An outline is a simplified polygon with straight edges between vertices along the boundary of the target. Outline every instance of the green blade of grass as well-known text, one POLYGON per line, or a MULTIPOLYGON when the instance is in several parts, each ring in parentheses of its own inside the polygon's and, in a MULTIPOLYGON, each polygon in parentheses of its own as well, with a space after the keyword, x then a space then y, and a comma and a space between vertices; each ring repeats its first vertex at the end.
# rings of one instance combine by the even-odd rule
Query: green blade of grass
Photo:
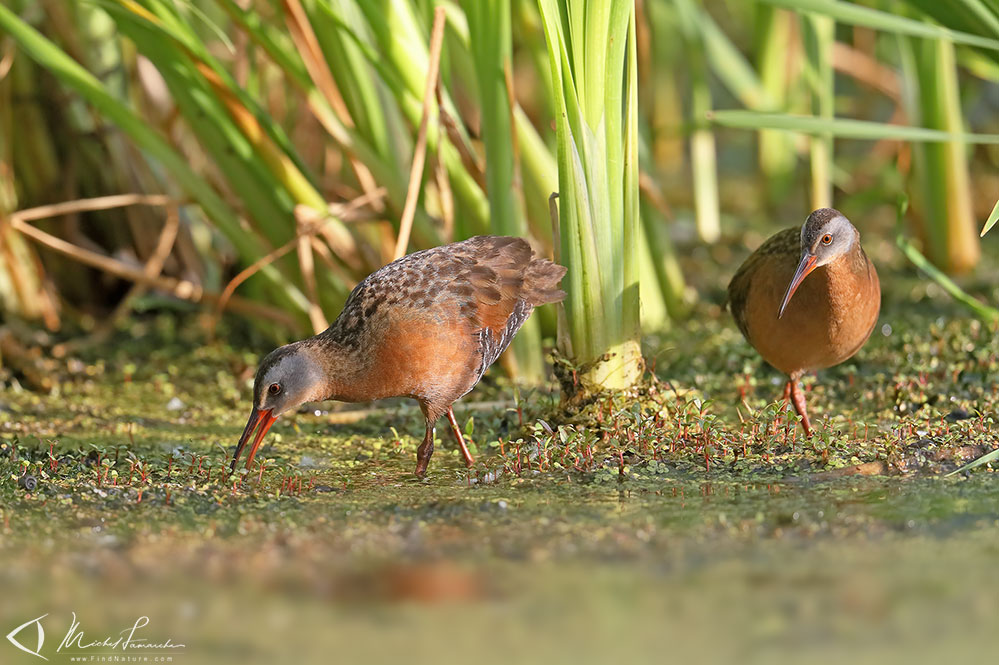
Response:
MULTIPOLYGON (((547 246, 551 246, 552 234, 547 198, 550 194, 558 189, 557 172, 554 155, 517 100, 513 98, 511 102, 514 127, 517 143, 516 155, 519 159, 520 179, 523 188, 522 195, 524 212, 533 237, 547 246)), ((462 47, 471 53, 473 49, 471 34, 468 28, 470 18, 461 24, 449 14, 449 25, 462 47)), ((539 33, 540 41, 530 55, 540 59, 544 58, 544 73, 543 82, 547 85, 543 93, 546 103, 550 98, 550 74, 544 49, 544 35, 539 33)), ((521 25, 513 25, 517 12, 536 8, 527 0, 517 0, 516 5, 510 8, 514 15, 511 26, 511 37, 516 36, 522 40, 528 37, 517 33, 518 27, 522 32, 527 29, 521 25)), ((467 3, 475 7, 486 3, 467 3)), ((486 34, 494 28, 485 26, 486 34)), ((488 109, 483 106, 482 113, 489 113, 488 109)), ((452 63, 456 59, 452 53, 452 63)))
MULTIPOLYGON (((626 58, 617 63, 624 68, 625 87, 624 100, 625 115, 624 119, 623 182, 623 211, 624 226, 622 241, 625 254, 622 258, 623 283, 622 288, 622 314, 625 324, 623 331, 625 338, 641 340, 641 305, 639 294, 642 277, 642 268, 638 253, 639 243, 643 241, 641 221, 639 133, 638 120, 638 72, 637 61, 636 8, 632 5, 626 14, 628 44, 626 58)), ((621 2, 615 9, 622 14, 628 6, 621 2)), ((614 82, 613 69, 608 79, 614 82)), ((647 283, 652 276, 644 278, 647 283)))
POLYGON ((765 113, 743 110, 718 110, 709 112, 707 117, 715 125, 743 129, 772 129, 814 135, 830 134, 836 137, 861 140, 875 140, 893 139, 916 142, 941 142, 960 141, 965 143, 999 145, 999 134, 955 133, 935 129, 844 118, 828 118, 778 113, 765 113))
MULTIPOLYGON (((325 216, 327 205, 281 127, 256 104, 201 42, 194 28, 176 5, 160 0, 140 0, 125 6, 108 6, 107 11, 115 20, 122 33, 130 36, 140 49, 159 69, 186 121, 226 178, 227 182, 246 206, 247 215, 274 246, 290 241, 296 230, 294 207, 301 203, 325 216)), ((328 217, 323 235, 339 259, 353 269, 359 267, 355 238, 338 219, 328 217)), ((315 273, 323 283, 321 293, 329 309, 335 311, 349 291, 348 283, 321 266, 315 273)), ((293 258, 289 257, 281 262, 290 278, 305 284, 307 277, 297 267, 293 258)), ((247 263, 260 257, 242 257, 247 263)))
POLYGON ((871 28, 895 34, 934 39, 945 39, 953 42, 995 51, 999 51, 999 40, 951 29, 916 19, 836 0, 760 0, 772 5, 802 12, 812 12, 833 18, 838 22, 871 28))
POLYGON ((773 97, 763 84, 758 74, 749 63, 738 48, 703 7, 698 7, 692 17, 697 25, 705 55, 714 72, 721 82, 748 108, 761 111, 778 109, 773 97))
POLYGON ((358 131, 386 162, 396 171, 403 172, 411 146, 399 147, 392 138, 402 133, 401 119, 396 105, 386 104, 387 91, 353 37, 360 31, 363 17, 358 9, 349 0, 337 0, 333 2, 320 3, 309 15, 328 66, 358 131), (340 21, 352 25, 352 36, 340 28, 340 21))
POLYGON ((984 304, 970 295, 931 262, 904 236, 902 231, 905 213, 908 207, 908 199, 902 194, 897 204, 897 219, 896 244, 910 262, 925 273, 932 279, 952 297, 970 309, 982 319, 999 323, 999 310, 984 304))
MULTIPOLYGON (((269 58, 304 92, 310 109, 335 142, 346 152, 365 165, 378 183, 386 188, 388 202, 398 216, 402 212, 406 194, 406 181, 403 172, 394 166, 392 160, 384 156, 355 128, 344 124, 312 81, 294 47, 283 33, 274 29, 269 22, 260 20, 260 16, 254 12, 241 9, 229 0, 222 0, 227 11, 253 41, 266 51, 269 58)), ((382 64, 372 49, 357 38, 342 22, 337 22, 338 27, 367 58, 369 64, 382 76, 382 80, 391 89, 393 84, 384 77, 392 75, 390 70, 382 64)), ((426 244, 437 244, 440 239, 425 209, 418 208, 414 224, 414 236, 426 244)), ((320 8, 330 12, 331 20, 343 21, 324 3, 320 8)))
POLYGON ((980 235, 983 237, 999 220, 999 202, 998 200, 990 214, 984 225, 980 235))
MULTIPOLYGON (((182 47, 176 53, 210 68, 226 89, 226 94, 236 99, 241 106, 250 112, 258 125, 280 149, 286 160, 293 162, 293 168, 283 167, 281 175, 288 183, 291 189, 297 191, 301 200, 319 210, 318 206, 325 203, 315 192, 315 182, 301 183, 310 175, 287 133, 270 115, 263 110, 257 100, 240 86, 221 62, 206 46, 194 26, 187 21, 176 4, 162 0, 138 0, 134 3, 125 5, 125 13, 131 20, 143 23, 151 30, 159 31, 182 47), (139 7, 146 7, 148 13, 142 11, 139 7)), ((189 2, 180 3, 193 14, 198 24, 204 24, 215 34, 223 33, 222 29, 207 18, 203 12, 189 2)), ((123 13, 123 9, 115 5, 108 5, 108 14, 123 13)), ((231 49, 231 45, 226 38, 223 42, 231 49)))
POLYGON ((999 449, 996 449, 980 457, 945 475, 944 477, 950 477, 992 462, 999 460, 999 449))
POLYGON ((931 262, 900 232, 896 237, 896 244, 907 258, 918 268, 924 272, 939 285, 952 297, 957 301, 965 305, 983 319, 999 323, 999 309, 987 306, 970 295, 931 262))
MULTIPOLYGON (((416 14, 418 8, 402 0, 390 0, 386 3, 356 2, 357 6, 364 15, 378 50, 367 52, 392 71, 393 77, 402 82, 402 86, 393 90, 400 106, 412 127, 419 126, 422 110, 422 96, 429 59, 428 39, 416 14)), ((438 154, 445 165, 458 209, 455 218, 456 233, 463 236, 487 232, 489 228, 489 203, 482 189, 462 162, 459 152, 437 129, 437 108, 434 104, 432 121, 428 127, 427 138, 427 150, 438 154)), ((441 88, 441 105, 453 119, 461 118, 446 87, 441 88)), ((473 152, 463 124, 459 121, 456 125, 457 140, 466 144, 465 150, 473 152)))
POLYGON ((478 35, 469 44, 473 61, 481 111, 481 133, 486 155, 486 178, 492 230, 504 235, 522 235, 525 230, 514 190, 514 139, 511 106, 505 82, 505 68, 509 66, 511 54, 511 32, 509 0, 484 3, 477 0, 467 0, 461 4, 465 10, 470 34, 478 35))
POLYGON ((256 226, 273 246, 280 246, 294 235, 293 211, 294 203, 284 187, 275 188, 272 176, 246 136, 233 121, 222 102, 193 63, 179 53, 171 36, 129 10, 111 10, 119 30, 141 46, 141 51, 161 72, 182 115, 206 151, 210 153, 229 184, 237 191, 251 216, 260 222, 256 226))
POLYGON ((939 2, 939 0, 906 0, 907 4, 915 7, 941 24, 951 29, 987 37, 999 35, 999 7, 994 2, 986 3, 979 0, 951 0, 947 2, 939 2))

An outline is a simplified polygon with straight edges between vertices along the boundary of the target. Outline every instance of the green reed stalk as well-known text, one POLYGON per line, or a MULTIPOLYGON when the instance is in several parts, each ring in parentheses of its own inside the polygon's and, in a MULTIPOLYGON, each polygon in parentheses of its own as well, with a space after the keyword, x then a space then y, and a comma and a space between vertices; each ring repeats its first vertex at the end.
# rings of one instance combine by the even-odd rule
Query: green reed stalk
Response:
POLYGON ((628 388, 641 377, 638 269, 639 213, 638 205, 637 76, 634 3, 626 0, 540 0, 554 90, 559 176, 559 228, 561 260, 570 269, 563 283, 568 295, 565 302, 567 328, 561 351, 579 368, 577 378, 583 393, 628 388))
MULTIPOLYGON (((829 121, 834 115, 834 75, 832 63, 832 52, 835 30, 835 21, 829 17, 816 14, 804 14, 802 18, 803 33, 806 56, 805 72, 812 95, 812 111, 815 117, 829 121)), ((832 206, 833 136, 826 131, 809 137, 809 146, 811 174, 811 207, 815 209, 832 206)))
POLYGON ((715 136, 706 119, 712 108, 712 98, 708 77, 708 67, 705 55, 705 43, 701 9, 691 0, 677 0, 676 7, 682 33, 687 46, 688 71, 690 78, 690 123, 692 127, 690 147, 696 221, 699 236, 704 242, 713 243, 720 237, 720 216, 715 136))
MULTIPOLYGON (((762 86, 773 101, 776 109, 785 109, 790 101, 794 72, 794 65, 791 61, 794 57, 793 28, 797 20, 793 14, 760 3, 757 7, 756 64, 762 86)), ((794 137, 782 132, 771 130, 761 130, 759 134, 758 164, 765 177, 771 198, 776 201, 782 199, 792 184, 797 157, 794 137)))
MULTIPOLYGON (((938 267, 947 272, 958 273, 970 270, 980 258, 980 244, 975 228, 966 143, 956 137, 949 141, 914 146, 913 172, 910 187, 912 210, 918 220, 925 254, 938 267)), ((909 114, 919 124, 953 134, 963 134, 964 126, 960 105, 954 45, 946 40, 912 40, 900 38, 905 69, 910 74, 904 78, 912 88, 906 98, 909 114)))

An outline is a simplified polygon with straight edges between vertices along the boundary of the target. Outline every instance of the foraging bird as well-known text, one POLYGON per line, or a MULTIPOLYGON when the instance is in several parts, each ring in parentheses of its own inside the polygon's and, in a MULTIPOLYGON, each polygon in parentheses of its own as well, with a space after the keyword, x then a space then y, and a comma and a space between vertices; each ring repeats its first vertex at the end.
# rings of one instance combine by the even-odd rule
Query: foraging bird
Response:
POLYGON ((536 306, 561 301, 566 294, 557 286, 567 269, 548 260, 535 257, 530 245, 521 238, 481 236, 407 255, 372 273, 354 288, 337 319, 327 330, 310 338, 282 346, 263 359, 255 376, 252 411, 230 464, 233 471, 244 447, 256 429, 246 464, 249 469, 261 441, 279 415, 306 402, 329 400, 355 402, 402 396, 418 400, 426 421, 426 434, 417 452, 416 475, 423 476, 433 452, 434 423, 446 413, 468 467, 474 463, 455 419, 451 404, 470 391, 504 350, 536 306))
POLYGON ((790 398, 808 437, 812 430, 798 381, 805 372, 834 366, 853 356, 870 337, 879 315, 881 290, 877 271, 861 246, 859 232, 843 214, 831 208, 822 208, 811 213, 801 228, 788 228, 772 236, 750 255, 734 275, 728 287, 728 304, 739 329, 766 362, 790 377, 784 389, 784 401, 790 398))

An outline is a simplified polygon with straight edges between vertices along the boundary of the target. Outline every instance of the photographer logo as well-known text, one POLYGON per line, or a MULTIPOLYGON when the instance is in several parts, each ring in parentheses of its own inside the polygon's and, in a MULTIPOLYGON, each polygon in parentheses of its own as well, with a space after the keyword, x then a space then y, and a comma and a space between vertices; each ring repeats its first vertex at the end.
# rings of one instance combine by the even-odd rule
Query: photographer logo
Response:
MULTIPOLYGON (((185 644, 175 643, 170 638, 154 641, 142 636, 141 631, 151 622, 148 616, 139 616, 133 624, 114 635, 101 638, 90 637, 81 629, 79 621, 74 611, 69 628, 59 645, 55 648, 54 653, 63 656, 71 661, 92 661, 95 657, 104 662, 173 662, 174 656, 183 652, 185 644)), ((50 615, 46 613, 15 628, 6 635, 7 640, 19 650, 45 660, 50 660, 43 652, 45 641, 45 630, 41 621, 50 615)))

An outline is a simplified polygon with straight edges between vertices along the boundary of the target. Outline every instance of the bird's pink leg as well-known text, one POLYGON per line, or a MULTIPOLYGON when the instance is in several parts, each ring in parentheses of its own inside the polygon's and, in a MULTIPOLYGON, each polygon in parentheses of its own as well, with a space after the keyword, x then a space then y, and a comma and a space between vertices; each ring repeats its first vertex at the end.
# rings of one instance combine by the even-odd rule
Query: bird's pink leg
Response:
POLYGON ((795 410, 802 419, 802 424, 806 437, 810 437, 813 431, 807 413, 807 407, 804 394, 800 388, 797 380, 793 379, 789 382, 791 399, 794 406, 795 410))
POLYGON ((474 465, 474 460, 467 447, 462 434, 454 416, 453 409, 449 406, 447 413, 448 419, 453 432, 457 440, 465 460, 466 466, 470 468, 474 465))

